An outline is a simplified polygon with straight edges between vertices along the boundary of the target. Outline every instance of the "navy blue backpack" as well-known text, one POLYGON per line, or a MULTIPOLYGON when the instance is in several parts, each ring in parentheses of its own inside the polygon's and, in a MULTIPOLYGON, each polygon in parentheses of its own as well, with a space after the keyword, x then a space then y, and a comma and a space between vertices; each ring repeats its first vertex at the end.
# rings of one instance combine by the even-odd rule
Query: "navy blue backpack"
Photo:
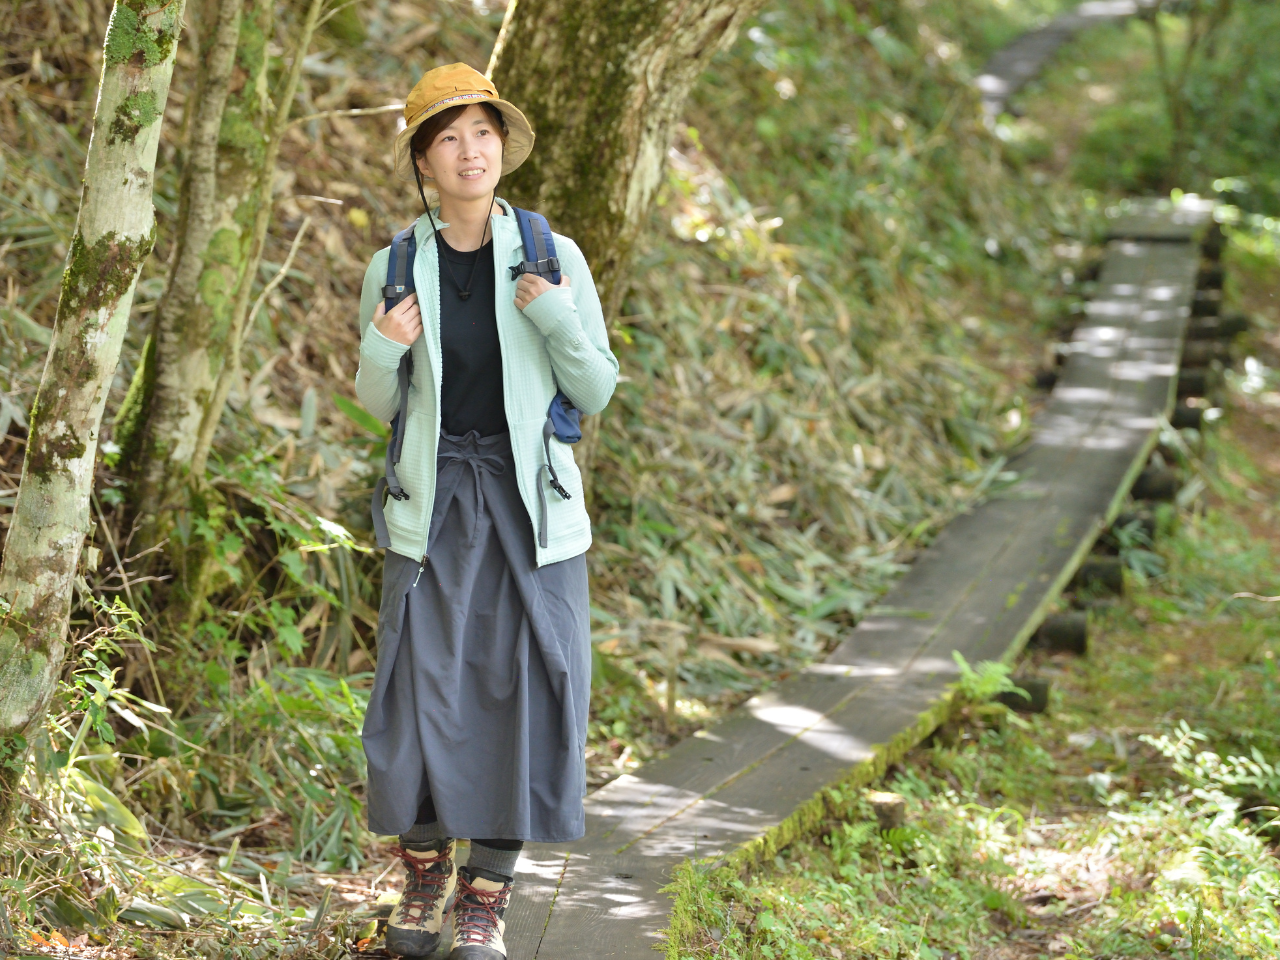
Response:
MULTIPOLYGON (((404 430, 407 419, 408 390, 413 371, 412 351, 405 351, 398 368, 400 407, 390 423, 391 431, 386 451, 384 476, 378 479, 374 492, 371 511, 378 547, 390 548, 390 539, 384 516, 384 499, 388 495, 397 500, 409 500, 409 494, 398 482, 396 467, 400 461, 404 430)), ((513 280, 526 273, 542 276, 555 286, 560 283, 561 273, 552 233, 545 217, 534 212, 512 207, 521 233, 525 260, 509 268, 513 280)), ((560 482, 551 463, 550 440, 552 436, 564 443, 575 444, 581 439, 580 413, 563 391, 558 390, 550 405, 542 432, 546 459, 539 473, 546 472, 552 489, 566 501, 572 496, 560 482)), ((385 308, 387 312, 414 292, 413 265, 416 253, 415 223, 396 234, 391 243, 386 284, 383 290, 385 308)), ((542 509, 539 525, 539 545, 547 546, 547 513, 545 497, 541 490, 542 509)))

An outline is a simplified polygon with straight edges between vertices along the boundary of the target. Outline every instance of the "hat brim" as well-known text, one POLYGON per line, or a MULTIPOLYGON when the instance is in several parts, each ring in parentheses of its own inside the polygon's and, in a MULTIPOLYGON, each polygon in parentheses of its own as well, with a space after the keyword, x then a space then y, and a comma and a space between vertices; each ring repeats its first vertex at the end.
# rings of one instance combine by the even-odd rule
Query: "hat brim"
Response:
MULTIPOLYGON (((499 110, 506 124, 507 133, 504 145, 502 175, 508 174, 520 166, 532 152, 535 135, 530 123, 521 111, 511 103, 497 98, 477 97, 467 99, 466 105, 489 103, 499 110)), ((441 103, 409 125, 396 136, 393 147, 393 159, 395 175, 401 180, 414 182, 414 169, 410 142, 418 129, 427 119, 451 107, 463 105, 455 101, 441 103)))

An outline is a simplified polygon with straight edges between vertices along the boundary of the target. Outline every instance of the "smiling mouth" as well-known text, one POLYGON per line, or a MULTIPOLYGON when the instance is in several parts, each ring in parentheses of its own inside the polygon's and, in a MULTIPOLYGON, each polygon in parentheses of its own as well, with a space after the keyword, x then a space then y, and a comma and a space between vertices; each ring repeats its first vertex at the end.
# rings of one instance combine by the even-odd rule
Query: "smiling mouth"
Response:
POLYGON ((473 179, 483 175, 486 172, 484 168, 474 168, 466 170, 460 171, 459 176, 466 179, 473 179))

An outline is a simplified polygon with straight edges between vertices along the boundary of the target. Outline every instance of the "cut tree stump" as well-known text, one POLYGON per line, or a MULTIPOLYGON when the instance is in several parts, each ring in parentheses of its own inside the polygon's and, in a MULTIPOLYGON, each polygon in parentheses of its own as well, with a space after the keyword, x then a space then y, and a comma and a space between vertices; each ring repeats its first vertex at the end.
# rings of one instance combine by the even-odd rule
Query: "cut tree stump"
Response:
POLYGON ((881 831, 886 831, 905 826, 905 800, 902 796, 892 792, 870 791, 866 796, 872 807, 881 831))
POLYGON ((1220 263, 1209 263, 1201 267, 1197 277, 1197 287, 1201 289, 1213 289, 1222 290, 1224 283, 1224 270, 1220 263))
POLYGON ((997 701, 1018 712, 1038 714, 1046 712, 1049 704, 1049 696, 1052 684, 1048 678, 1038 677, 1014 676, 1013 681, 1017 687, 1026 692, 1028 698, 1017 692, 1002 693, 997 697, 997 701))
POLYGON ((1180 399, 1190 397, 1207 397, 1211 384, 1208 369, 1201 367, 1184 368, 1179 372, 1177 386, 1177 395, 1180 399))
POLYGON ((1073 585, 1079 590, 1100 594, 1119 596, 1124 592, 1123 566, 1120 558, 1092 555, 1082 563, 1073 581, 1073 585))
POLYGON ((1182 358, 1183 372, 1192 368, 1207 367, 1215 362, 1226 364, 1232 360, 1228 345, 1215 339, 1189 341, 1184 346, 1182 358))
POLYGON ((1174 471, 1166 467, 1148 466, 1139 474, 1132 489, 1132 495, 1135 500, 1143 500, 1155 502, 1170 502, 1174 500, 1180 487, 1179 478, 1174 471))
POLYGON ((1193 407, 1185 403, 1179 403, 1176 407, 1170 420, 1171 425, 1176 429, 1200 429, 1203 422, 1203 410, 1199 407, 1193 407))
POLYGON ((1082 611, 1071 611, 1049 615, 1037 630, 1032 641, 1032 647, 1052 653, 1068 653, 1082 656, 1087 654, 1088 644, 1088 615, 1082 611))

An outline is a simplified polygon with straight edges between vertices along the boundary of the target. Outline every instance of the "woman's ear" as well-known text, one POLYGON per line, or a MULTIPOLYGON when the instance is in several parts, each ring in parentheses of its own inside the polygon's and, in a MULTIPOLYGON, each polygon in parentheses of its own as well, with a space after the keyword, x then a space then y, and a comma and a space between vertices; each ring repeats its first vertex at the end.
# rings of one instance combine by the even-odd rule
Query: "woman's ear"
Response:
POLYGON ((433 175, 428 164, 425 154, 416 156, 415 160, 419 171, 425 179, 430 180, 434 179, 433 175))

